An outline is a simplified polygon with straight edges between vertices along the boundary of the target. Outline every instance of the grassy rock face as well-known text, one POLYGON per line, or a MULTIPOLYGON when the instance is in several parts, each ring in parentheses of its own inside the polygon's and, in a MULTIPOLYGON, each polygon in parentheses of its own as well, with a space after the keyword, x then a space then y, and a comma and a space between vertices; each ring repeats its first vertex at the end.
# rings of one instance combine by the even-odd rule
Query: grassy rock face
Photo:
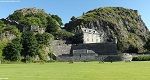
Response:
POLYGON ((145 25, 143 21, 137 11, 138 10, 127 9, 119 7, 107 7, 105 8, 100 8, 89 11, 81 16, 77 18, 76 19, 71 21, 65 25, 65 28, 69 31, 73 31, 77 26, 81 25, 84 27, 90 28, 94 28, 98 30, 100 32, 104 32, 104 38, 106 41, 112 38, 117 37, 118 41, 118 49, 122 52, 143 52, 144 50, 143 46, 147 40, 149 36, 148 37, 149 31, 145 25))

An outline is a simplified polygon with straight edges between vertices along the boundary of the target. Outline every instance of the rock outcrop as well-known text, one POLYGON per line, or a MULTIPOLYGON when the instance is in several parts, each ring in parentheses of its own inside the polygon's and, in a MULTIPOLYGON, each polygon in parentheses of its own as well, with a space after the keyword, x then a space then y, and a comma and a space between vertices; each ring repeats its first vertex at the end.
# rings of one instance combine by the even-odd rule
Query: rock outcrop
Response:
POLYGON ((104 34, 104 39, 107 43, 107 41, 111 41, 113 38, 117 37, 118 43, 118 50, 120 50, 122 52, 129 52, 136 53, 136 52, 140 53, 145 51, 145 48, 144 50, 143 46, 149 37, 149 31, 148 29, 141 18, 141 16, 139 15, 137 10, 127 9, 119 7, 108 7, 104 8, 100 8, 89 11, 81 16, 70 20, 73 20, 71 21, 65 25, 65 29, 69 31, 73 31, 75 29, 79 26, 81 26, 87 28, 95 29, 99 32, 103 32, 104 34))

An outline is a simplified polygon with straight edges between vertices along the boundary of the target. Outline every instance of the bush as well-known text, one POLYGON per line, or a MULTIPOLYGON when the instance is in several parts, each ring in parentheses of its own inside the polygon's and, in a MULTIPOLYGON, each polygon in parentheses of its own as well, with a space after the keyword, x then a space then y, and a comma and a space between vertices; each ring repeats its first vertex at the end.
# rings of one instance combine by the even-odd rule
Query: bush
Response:
POLYGON ((67 61, 70 63, 68 64, 71 64, 75 62, 72 60, 67 61))
POLYGON ((27 59, 26 57, 29 57, 27 56, 31 57, 35 57, 37 55, 39 47, 38 46, 38 41, 37 41, 35 36, 33 32, 24 32, 22 36, 22 44, 23 48, 22 52, 22 56, 26 58, 27 59))
POLYGON ((48 61, 46 62, 48 63, 57 62, 54 60, 50 60, 48 61))
POLYGON ((150 61, 150 56, 139 56, 137 57, 133 57, 132 61, 150 61))
POLYGON ((63 30, 62 30, 52 33, 55 37, 55 39, 60 39, 65 40, 70 38, 74 36, 74 34, 70 32, 63 30))
POLYGON ((5 60, 12 61, 20 61, 21 59, 21 53, 20 55, 22 48, 21 39, 19 38, 15 38, 17 39, 12 40, 12 43, 10 43, 3 49, 3 53, 2 56, 3 56, 5 60))

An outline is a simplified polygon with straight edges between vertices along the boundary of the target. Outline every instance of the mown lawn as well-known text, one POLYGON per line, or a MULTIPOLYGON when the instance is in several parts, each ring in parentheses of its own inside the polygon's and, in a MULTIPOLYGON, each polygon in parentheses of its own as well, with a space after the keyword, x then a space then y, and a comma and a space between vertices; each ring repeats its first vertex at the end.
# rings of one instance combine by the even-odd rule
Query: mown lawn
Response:
POLYGON ((63 62, 56 62, 56 63, 36 64, 0 64, 0 76, 0 80, 2 80, 1 78, 4 78, 8 80, 149 80, 150 78, 150 62, 132 62, 128 63, 122 62, 106 63, 90 62, 85 63, 83 62, 79 62, 71 64, 63 62))

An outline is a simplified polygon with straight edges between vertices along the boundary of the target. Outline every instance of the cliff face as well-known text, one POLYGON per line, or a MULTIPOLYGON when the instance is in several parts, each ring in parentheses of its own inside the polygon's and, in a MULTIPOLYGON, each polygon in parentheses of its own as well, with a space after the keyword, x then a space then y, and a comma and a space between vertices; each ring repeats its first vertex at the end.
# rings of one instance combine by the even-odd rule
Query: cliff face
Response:
POLYGON ((77 18, 75 18, 71 21, 65 25, 65 29, 69 31, 72 31, 78 27, 76 26, 81 26, 87 28, 93 28, 97 30, 99 32, 103 32, 104 34, 104 38, 103 38, 106 42, 111 40, 116 37, 117 37, 118 43, 118 50, 120 50, 122 52, 144 52, 144 50, 143 46, 147 40, 149 36, 149 31, 145 25, 143 21, 137 11, 138 10, 127 9, 119 7, 107 7, 105 8, 101 8, 92 10, 85 13, 81 16, 77 18))

